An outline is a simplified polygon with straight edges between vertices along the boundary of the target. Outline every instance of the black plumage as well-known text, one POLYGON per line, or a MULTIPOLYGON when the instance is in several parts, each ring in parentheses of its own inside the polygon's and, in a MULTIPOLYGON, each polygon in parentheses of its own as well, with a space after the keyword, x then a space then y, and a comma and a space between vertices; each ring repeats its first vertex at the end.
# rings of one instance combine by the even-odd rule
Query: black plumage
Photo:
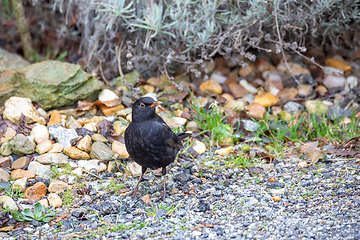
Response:
POLYGON ((159 115, 157 115, 155 111, 156 107, 162 103, 155 101, 149 97, 143 97, 134 102, 132 109, 132 120, 125 132, 125 142, 126 148, 131 158, 142 167, 142 173, 133 192, 134 197, 137 194, 138 186, 144 174, 148 168, 153 169, 162 168, 163 182, 163 197, 165 200, 166 192, 165 178, 166 170, 166 166, 167 166, 174 161, 180 148, 182 148, 181 140, 191 135, 187 133, 181 133, 175 134, 159 115))

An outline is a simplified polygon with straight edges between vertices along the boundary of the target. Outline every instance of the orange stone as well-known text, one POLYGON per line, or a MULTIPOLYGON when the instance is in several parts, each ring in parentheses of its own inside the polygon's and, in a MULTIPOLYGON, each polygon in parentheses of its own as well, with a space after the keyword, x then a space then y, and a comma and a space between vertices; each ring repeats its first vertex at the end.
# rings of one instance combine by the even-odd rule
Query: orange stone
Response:
POLYGON ((273 201, 278 202, 282 199, 278 196, 274 196, 273 199, 273 201))
POLYGON ((211 92, 216 94, 219 95, 221 94, 223 90, 219 82, 216 81, 218 80, 212 79, 209 80, 201 83, 200 87, 199 87, 201 91, 207 93, 207 92, 211 92))
POLYGON ((90 158, 89 154, 83 151, 82 151, 75 147, 68 147, 63 150, 64 154, 68 156, 73 159, 79 160, 86 159, 90 159, 90 158))
POLYGON ((29 171, 20 169, 15 169, 17 170, 12 171, 11 175, 11 179, 14 180, 15 180, 22 178, 35 178, 35 173, 33 171, 29 171))
POLYGON ((35 201, 40 199, 46 195, 47 191, 46 185, 45 184, 41 182, 38 182, 33 185, 34 186, 29 187, 25 190, 24 194, 27 199, 35 201))
POLYGON ((120 104, 118 105, 113 107, 108 107, 104 105, 103 105, 100 107, 102 111, 106 117, 111 116, 116 116, 118 110, 119 111, 125 108, 124 107, 122 104, 120 104))
POLYGON ((47 125, 49 126, 49 125, 61 123, 61 118, 60 114, 57 110, 53 110, 51 113, 49 121, 47 125))
POLYGON ((328 58, 327 60, 326 58, 325 65, 341 70, 345 72, 350 71, 351 71, 352 67, 349 65, 343 62, 332 58, 328 58))
POLYGON ((267 107, 275 105, 279 102, 279 98, 270 93, 264 93, 260 95, 256 95, 254 99, 254 103, 257 103, 265 107, 267 107))
POLYGON ((265 107, 257 103, 253 103, 245 107, 245 111, 252 117, 257 118, 263 118, 264 115, 266 111, 265 107))

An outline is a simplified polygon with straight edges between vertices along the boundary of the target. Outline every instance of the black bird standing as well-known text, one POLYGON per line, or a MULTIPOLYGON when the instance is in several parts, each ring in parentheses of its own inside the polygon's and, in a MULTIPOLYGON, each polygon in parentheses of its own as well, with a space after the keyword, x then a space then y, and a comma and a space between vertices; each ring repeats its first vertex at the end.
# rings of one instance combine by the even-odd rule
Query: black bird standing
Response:
POLYGON ((125 142, 126 148, 131 158, 142 167, 142 173, 132 193, 134 197, 138 190, 138 186, 147 168, 154 169, 162 168, 163 182, 163 200, 166 196, 166 182, 165 184, 166 166, 167 166, 174 161, 180 148, 182 148, 181 140, 191 135, 187 133, 181 133, 175 134, 159 115, 157 115, 155 111, 157 106, 161 104, 161 102, 155 101, 149 97, 142 97, 135 102, 132 107, 132 120, 125 132, 125 142))

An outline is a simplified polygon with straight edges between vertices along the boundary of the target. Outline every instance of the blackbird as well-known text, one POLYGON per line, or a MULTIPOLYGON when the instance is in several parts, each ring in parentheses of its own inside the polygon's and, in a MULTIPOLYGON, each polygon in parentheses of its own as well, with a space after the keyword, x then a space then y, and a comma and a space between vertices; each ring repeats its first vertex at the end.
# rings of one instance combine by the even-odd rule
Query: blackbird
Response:
POLYGON ((158 116, 155 112, 156 107, 162 103, 158 101, 154 101, 151 97, 143 97, 134 102, 132 109, 132 121, 127 128, 125 132, 125 142, 126 148, 131 158, 142 167, 142 173, 132 193, 134 197, 138 190, 138 186, 144 174, 148 168, 153 169, 162 168, 163 188, 163 192, 160 198, 165 199, 166 195, 166 182, 165 184, 166 166, 167 166, 174 161, 180 148, 182 148, 181 140, 191 135, 187 133, 181 133, 175 134, 159 115, 158 116))

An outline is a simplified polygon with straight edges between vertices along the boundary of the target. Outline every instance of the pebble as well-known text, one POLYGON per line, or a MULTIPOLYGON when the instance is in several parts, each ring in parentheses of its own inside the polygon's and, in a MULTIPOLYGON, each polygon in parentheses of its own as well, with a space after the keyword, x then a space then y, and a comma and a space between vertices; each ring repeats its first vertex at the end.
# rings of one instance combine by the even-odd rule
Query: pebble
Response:
POLYGON ((49 179, 53 176, 53 173, 49 166, 45 165, 42 164, 36 161, 33 161, 29 163, 28 169, 29 171, 33 171, 35 174, 36 175, 44 178, 49 179))
POLYGON ((60 143, 55 143, 51 146, 53 147, 47 152, 50 153, 60 153, 62 152, 64 148, 62 144, 60 143))
POLYGON ((102 142, 94 142, 92 145, 90 153, 90 158, 94 159, 98 159, 102 160, 111 159, 113 156, 113 152, 109 146, 102 142))
POLYGON ((10 145, 12 152, 19 156, 21 156, 31 154, 35 152, 35 149, 36 145, 34 141, 22 134, 18 134, 10 141, 10 145))
POLYGON ((11 178, 12 180, 16 180, 21 178, 25 178, 29 179, 31 178, 35 178, 35 173, 33 171, 18 169, 11 171, 11 178))
POLYGON ((18 208, 15 202, 11 197, 3 195, 4 196, 0 196, 0 207, 3 209, 9 209, 11 211, 18 211, 18 208))
POLYGON ((98 142, 105 143, 109 142, 108 139, 106 139, 103 135, 99 134, 93 134, 91 137, 91 138, 94 142, 98 142))
POLYGON ((7 141, 3 143, 0 148, 0 155, 4 156, 8 156, 12 154, 11 145, 9 141, 7 141))
POLYGON ((290 101, 291 102, 288 102, 283 106, 284 110, 285 111, 291 114, 294 114, 302 112, 303 108, 303 105, 299 103, 290 101))
POLYGON ((5 132, 4 136, 1 139, 0 144, 3 144, 4 142, 12 140, 16 135, 16 131, 13 128, 9 127, 8 127, 5 132))
POLYGON ((16 191, 24 192, 26 188, 27 178, 21 178, 16 180, 15 180, 13 184, 13 189, 18 190, 16 191))
POLYGON ((294 99, 298 94, 298 90, 294 88, 286 88, 284 89, 279 91, 277 95, 276 96, 281 99, 290 100, 294 99))
POLYGON ((13 162, 13 158, 10 156, 6 156, 8 157, 0 157, 0 165, 1 167, 10 168, 10 166, 11 166, 13 162))
POLYGON ((311 94, 312 90, 313 90, 313 86, 308 84, 303 84, 299 86, 298 89, 298 95, 301 96, 305 97, 311 94))
POLYGON ((251 120, 241 120, 242 124, 243 122, 244 128, 245 130, 250 132, 254 132, 259 128, 259 124, 251 120))
POLYGON ((40 199, 38 202, 46 208, 49 208, 49 203, 47 199, 40 199))
POLYGON ((68 158, 65 154, 61 153, 47 153, 40 156, 36 157, 36 161, 42 164, 46 165, 59 166, 63 166, 68 164, 68 158))
POLYGON ((220 72, 216 71, 215 71, 211 74, 210 79, 214 79, 220 84, 226 83, 225 82, 227 78, 227 77, 222 75, 220 72))
POLYGON ((260 104, 256 103, 253 103, 245 107, 245 110, 249 115, 250 116, 254 118, 263 118, 263 115, 264 117, 266 111, 265 107, 260 104))
POLYGON ((243 86, 246 90, 248 92, 253 94, 257 93, 257 89, 252 85, 248 83, 245 79, 241 79, 243 80, 240 80, 239 84, 243 86))
POLYGON ((29 98, 15 97, 10 97, 4 104, 5 108, 3 114, 3 116, 4 120, 8 120, 12 122, 19 122, 22 114, 26 117, 25 118, 26 123, 34 123, 38 121, 39 117, 38 113, 37 112, 30 99, 29 98))
POLYGON ((345 72, 351 71, 352 67, 349 65, 343 62, 332 58, 327 58, 329 59, 326 59, 325 63, 326 65, 331 67, 336 68, 343 71, 344 72, 345 72))
POLYGON ((318 115, 325 114, 327 112, 328 108, 322 101, 316 100, 309 100, 305 102, 305 106, 307 111, 312 114, 320 114, 318 115))
POLYGON ((224 107, 224 109, 230 109, 238 111, 242 111, 246 105, 246 102, 245 101, 241 99, 236 99, 238 100, 232 100, 226 103, 224 107))
POLYGON ((266 108, 267 107, 275 105, 279 102, 279 98, 270 93, 262 93, 264 94, 257 95, 255 96, 254 103, 260 104, 261 105, 266 108))
POLYGON ((61 143, 64 148, 71 147, 71 142, 76 139, 77 139, 78 135, 75 129, 67 129, 63 127, 49 127, 49 133, 56 139, 58 143, 61 143))
POLYGON ((229 147, 217 149, 215 152, 217 154, 222 156, 226 156, 230 154, 233 150, 233 148, 234 147, 230 146, 229 147))
POLYGON ((48 139, 45 139, 43 140, 37 144, 36 148, 36 152, 41 155, 42 154, 43 154, 51 150, 53 146, 53 145, 52 141, 48 139))
POLYGON ((60 197, 55 193, 50 193, 47 198, 50 206, 53 206, 54 208, 61 207, 62 205, 62 201, 60 197))
POLYGON ((42 182, 38 182, 33 185, 33 186, 26 188, 25 192, 24 193, 26 198, 30 200, 35 201, 40 199, 46 195, 47 191, 46 185, 42 182))
POLYGON ((75 147, 67 147, 69 148, 65 148, 63 152, 64 152, 64 154, 68 156, 72 159, 78 160, 85 159, 90 159, 90 158, 89 154, 75 147))
POLYGON ((205 153, 206 149, 206 147, 204 143, 196 139, 192 141, 191 148, 197 152, 198 154, 202 154, 205 153))
POLYGON ((126 148, 125 144, 117 141, 114 141, 112 144, 112 152, 116 153, 120 156, 118 157, 125 158, 129 158, 130 156, 126 149, 126 148))
POLYGON ((327 75, 324 77, 323 84, 327 89, 336 88, 344 88, 346 80, 345 77, 341 76, 329 75, 327 75))
POLYGON ((10 175, 5 169, 1 168, 0 169, 0 182, 8 182, 10 179, 10 175))
POLYGON ((127 169, 128 169, 131 176, 140 176, 142 172, 142 170, 140 169, 142 169, 140 165, 134 162, 128 162, 127 165, 127 169))
POLYGON ((106 165, 104 163, 100 163, 99 165, 99 160, 81 160, 77 162, 79 166, 80 167, 90 172, 94 170, 98 173, 102 172, 106 170, 106 165))
POLYGON ((61 123, 61 116, 59 112, 60 111, 54 110, 53 110, 50 115, 50 118, 48 124, 47 122, 48 127, 50 125, 57 124, 61 123))
POLYGON ((87 135, 82 138, 82 139, 77 142, 76 147, 81 150, 85 152, 90 153, 90 152, 92 145, 92 138, 88 135, 87 135))
POLYGON ((208 92, 214 93, 218 95, 220 95, 221 94, 223 90, 220 84, 217 80, 213 79, 210 79, 210 80, 203 82, 202 82, 200 86, 200 90, 205 93, 210 93, 208 92))
POLYGON ((108 89, 103 89, 105 90, 102 90, 98 96, 98 100, 102 102, 111 101, 115 100, 119 98, 114 92, 108 89))
POLYGON ((122 121, 115 121, 113 125, 114 131, 117 133, 115 134, 122 135, 124 133, 129 124, 124 118, 122 121))
POLYGON ((35 125, 32 129, 30 133, 30 135, 34 137, 34 141, 37 143, 44 139, 49 139, 49 132, 46 126, 42 125, 35 125))
POLYGON ((244 86, 241 85, 237 83, 232 83, 228 85, 230 91, 232 95, 236 98, 240 98, 244 97, 249 93, 244 86))
POLYGON ((62 192, 68 189, 70 189, 70 186, 66 183, 62 181, 56 180, 52 181, 51 181, 49 186, 48 189, 49 192, 57 193, 58 192, 62 192))

